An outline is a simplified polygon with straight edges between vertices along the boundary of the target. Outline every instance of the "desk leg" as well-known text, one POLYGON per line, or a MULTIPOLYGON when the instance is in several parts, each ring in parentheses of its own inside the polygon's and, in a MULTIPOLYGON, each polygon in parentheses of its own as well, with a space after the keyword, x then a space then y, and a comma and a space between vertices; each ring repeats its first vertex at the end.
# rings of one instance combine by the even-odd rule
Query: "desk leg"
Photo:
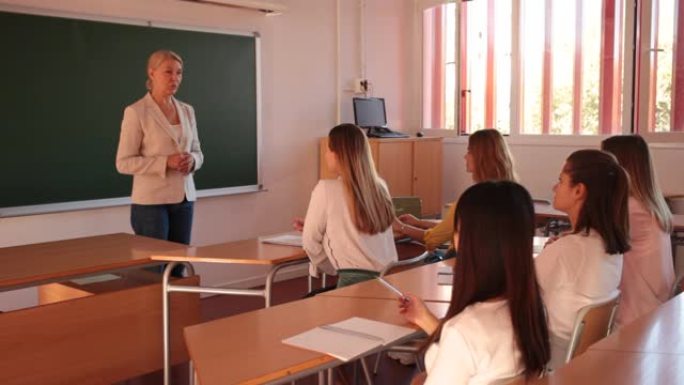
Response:
POLYGON ((170 333, 169 310, 169 294, 168 287, 170 275, 172 270, 179 262, 172 262, 167 264, 163 274, 162 285, 162 302, 163 306, 162 310, 163 328, 163 369, 164 385, 170 385, 170 333))
POLYGON ((196 373, 194 369, 193 361, 191 360, 190 359, 188 363, 189 373, 189 380, 188 384, 190 385, 194 385, 197 383, 196 378, 196 373))
POLYGON ((307 263, 309 263, 308 259, 304 260, 299 260, 288 262, 274 266, 269 272, 266 279, 264 294, 265 302, 265 306, 266 308, 270 307, 271 303, 271 295, 272 287, 274 280, 275 276, 279 270, 291 266, 307 263))

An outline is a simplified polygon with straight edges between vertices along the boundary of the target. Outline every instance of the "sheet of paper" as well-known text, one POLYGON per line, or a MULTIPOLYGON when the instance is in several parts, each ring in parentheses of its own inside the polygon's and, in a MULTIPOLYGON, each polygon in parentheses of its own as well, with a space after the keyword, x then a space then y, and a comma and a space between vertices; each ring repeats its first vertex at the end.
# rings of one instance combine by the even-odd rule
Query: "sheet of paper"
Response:
POLYGON ((302 242, 302 238, 301 233, 286 233, 284 234, 279 234, 271 236, 265 237, 260 238, 260 241, 264 243, 277 244, 281 245, 294 246, 302 247, 303 243, 302 242))
POLYGON ((536 259, 536 257, 543 249, 545 245, 549 238, 550 237, 545 237, 535 236, 533 242, 533 255, 536 259))
POLYGON ((331 325, 341 328, 366 333, 380 338, 384 341, 383 345, 387 345, 399 339, 408 336, 416 331, 413 329, 391 324, 359 317, 353 317, 346 320, 331 325))
POLYGON ((73 279, 70 281, 79 285, 85 285, 100 282, 104 282, 113 280, 121 278, 120 276, 113 274, 101 274, 103 275, 92 276, 81 278, 73 279))
POLYGON ((440 275, 453 275, 453 267, 449 266, 441 266, 440 268, 439 266, 438 273, 440 275))
POLYGON ((324 353, 346 362, 399 339, 415 333, 413 329, 357 317, 355 317, 332 324, 314 328, 305 332, 283 340, 282 342, 289 345, 318 352, 324 353))

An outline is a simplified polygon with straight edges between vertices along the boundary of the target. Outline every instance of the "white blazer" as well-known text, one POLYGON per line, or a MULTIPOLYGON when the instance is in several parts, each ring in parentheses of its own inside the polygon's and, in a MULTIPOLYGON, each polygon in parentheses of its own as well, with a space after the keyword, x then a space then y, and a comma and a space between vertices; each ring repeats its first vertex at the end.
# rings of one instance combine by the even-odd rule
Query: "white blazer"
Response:
POLYGON ((116 158, 116 167, 119 173, 133 175, 132 200, 134 204, 169 204, 181 202, 185 197, 189 201, 196 201, 196 194, 193 177, 193 173, 201 167, 203 161, 193 108, 189 105, 173 98, 182 129, 182 134, 179 140, 173 129, 157 104, 148 93, 140 100, 125 108, 116 158), (167 169, 167 156, 181 152, 188 152, 194 157, 194 168, 192 173, 186 175, 174 170, 167 169))

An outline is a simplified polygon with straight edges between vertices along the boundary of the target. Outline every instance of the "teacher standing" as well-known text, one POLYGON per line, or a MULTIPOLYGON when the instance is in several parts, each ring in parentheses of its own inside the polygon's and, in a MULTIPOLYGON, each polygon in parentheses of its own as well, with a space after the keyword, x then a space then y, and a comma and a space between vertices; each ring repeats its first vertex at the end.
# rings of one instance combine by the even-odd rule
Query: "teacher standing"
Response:
POLYGON ((174 98, 181 83, 183 72, 183 62, 179 54, 166 50, 160 50, 151 54, 148 60, 147 71, 148 78, 146 86, 149 92, 141 99, 125 108, 116 160, 116 166, 119 173, 133 175, 131 222, 135 234, 187 244, 190 243, 193 214, 193 204, 197 197, 192 174, 201 167, 203 160, 193 107, 174 98))

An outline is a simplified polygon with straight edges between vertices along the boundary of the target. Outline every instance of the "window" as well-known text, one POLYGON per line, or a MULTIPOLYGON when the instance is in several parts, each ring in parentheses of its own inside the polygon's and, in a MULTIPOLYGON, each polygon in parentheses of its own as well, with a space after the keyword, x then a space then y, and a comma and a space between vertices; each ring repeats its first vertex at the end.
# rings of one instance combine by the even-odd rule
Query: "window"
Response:
POLYGON ((684 46, 678 51, 676 36, 684 36, 684 7, 679 7, 677 0, 484 0, 474 0, 434 6, 423 12, 424 53, 423 62, 423 123, 425 127, 453 130, 461 134, 492 126, 505 133, 520 134, 579 135, 614 134, 627 131, 658 132, 684 131, 684 46), (630 47, 634 35, 640 54, 635 57, 630 47))
POLYGON ((684 7, 678 5, 676 0, 652 0, 639 3, 638 15, 640 38, 639 44, 640 52, 637 75, 636 96, 638 109, 636 131, 646 133, 680 132, 684 131, 684 68, 680 68, 684 63, 684 47, 677 44, 677 36, 681 36, 684 32, 684 7))

